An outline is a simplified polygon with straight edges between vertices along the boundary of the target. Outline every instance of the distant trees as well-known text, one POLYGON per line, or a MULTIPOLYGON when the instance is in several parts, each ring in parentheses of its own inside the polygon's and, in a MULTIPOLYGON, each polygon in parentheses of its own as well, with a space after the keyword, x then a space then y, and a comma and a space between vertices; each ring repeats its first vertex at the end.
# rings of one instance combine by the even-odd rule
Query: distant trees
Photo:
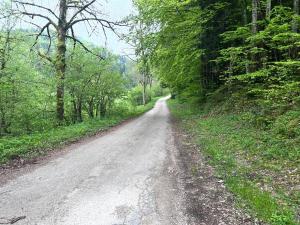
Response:
POLYGON ((144 106, 147 102, 147 99, 149 99, 147 95, 147 86, 151 89, 153 77, 150 68, 150 63, 151 53, 150 44, 152 40, 148 40, 148 35, 150 31, 143 20, 143 18, 138 16, 131 16, 129 19, 131 27, 130 32, 126 37, 126 39, 135 49, 135 54, 137 58, 134 60, 137 62, 139 74, 138 82, 142 88, 142 101, 144 106))
MULTIPOLYGON (((135 1, 135 4, 140 13, 134 20, 135 24, 143 23, 142 32, 136 34, 138 42, 143 47, 139 53, 140 59, 143 59, 143 52, 145 52, 147 62, 144 67, 148 66, 151 68, 150 72, 160 77, 161 81, 167 83, 173 93, 185 90, 187 87, 191 92, 198 93, 202 91, 191 83, 199 83, 207 81, 199 81, 200 59, 201 55, 199 47, 199 39, 212 40, 200 36, 201 22, 199 19, 200 7, 203 2, 185 1, 180 2, 176 1, 141 1, 135 1)), ((136 25, 138 32, 140 27, 136 25)), ((208 18, 212 15, 206 14, 208 18)))
MULTIPOLYGON (((108 55, 106 60, 102 60, 90 54, 86 54, 85 50, 77 47, 71 58, 69 60, 69 68, 67 71, 68 76, 66 82, 67 90, 69 91, 73 108, 73 113, 72 120, 75 122, 82 122, 82 111, 85 110, 90 118, 99 117, 104 117, 111 106, 115 99, 122 97, 125 93, 125 80, 122 78, 118 67, 116 67, 117 63, 117 57, 109 53, 105 53, 108 55)), ((103 49, 97 49, 98 52, 106 51, 103 49)))

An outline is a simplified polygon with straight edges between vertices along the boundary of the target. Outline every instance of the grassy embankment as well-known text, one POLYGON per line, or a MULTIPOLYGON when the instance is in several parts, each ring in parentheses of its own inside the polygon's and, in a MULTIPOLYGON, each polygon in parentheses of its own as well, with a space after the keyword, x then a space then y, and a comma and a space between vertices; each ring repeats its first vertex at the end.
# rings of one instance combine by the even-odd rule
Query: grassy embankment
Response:
POLYGON ((300 186, 300 115, 299 111, 291 111, 279 117, 273 122, 271 126, 263 128, 254 125, 252 121, 253 117, 250 113, 228 113, 221 112, 217 113, 213 110, 205 110, 192 104, 185 103, 181 103, 177 100, 170 100, 168 104, 174 117, 178 119, 183 129, 192 136, 193 141, 198 145, 201 152, 206 156, 209 161, 216 169, 217 175, 224 179, 227 187, 236 197, 238 206, 246 208, 252 214, 261 220, 270 224, 279 225, 292 225, 299 224, 300 186))
POLYGON ((155 98, 145 106, 141 106, 133 107, 125 112, 120 113, 118 116, 110 116, 104 119, 95 119, 72 125, 68 126, 61 127, 47 131, 38 133, 34 133, 29 135, 25 135, 13 137, 6 137, 0 138, 0 165, 8 162, 13 159, 19 158, 28 159, 36 157, 44 154, 52 149, 56 148, 75 141, 80 139, 84 137, 93 135, 101 131, 103 131, 124 121, 131 118, 136 117, 153 108, 155 103, 158 98, 155 98))

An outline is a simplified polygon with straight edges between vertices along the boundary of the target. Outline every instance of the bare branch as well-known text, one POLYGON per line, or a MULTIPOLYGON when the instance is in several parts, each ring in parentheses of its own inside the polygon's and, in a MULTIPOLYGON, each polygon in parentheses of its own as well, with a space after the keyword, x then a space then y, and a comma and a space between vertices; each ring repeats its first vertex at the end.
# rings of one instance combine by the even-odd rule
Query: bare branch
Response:
POLYGON ((67 24, 68 27, 72 22, 73 24, 74 19, 81 13, 84 11, 90 6, 94 3, 96 2, 96 0, 92 0, 92 1, 88 3, 81 8, 75 13, 74 14, 71 18, 67 24))
POLYGON ((49 54, 52 44, 52 40, 50 30, 48 25, 47 28, 47 34, 49 39, 49 43, 47 51, 47 54, 49 54))
POLYGON ((94 18, 81 18, 83 19, 79 19, 75 20, 70 24, 68 28, 71 28, 69 27, 73 26, 78 23, 86 21, 95 21, 99 23, 102 27, 102 28, 106 28, 110 29, 118 36, 119 36, 116 31, 114 27, 112 26, 127 26, 127 25, 122 23, 116 22, 112 22, 104 19, 94 18))
POLYGON ((72 36, 67 35, 66 37, 69 39, 74 40, 72 41, 76 42, 81 45, 84 50, 90 53, 95 56, 99 57, 100 59, 104 60, 105 58, 100 55, 96 54, 93 52, 88 48, 80 41, 76 38, 72 36))
POLYGON ((37 43, 39 38, 43 33, 46 29, 49 29, 50 22, 49 22, 44 26, 42 27, 40 31, 36 36, 35 41, 32 47, 33 48, 37 43))
POLYGON ((49 20, 47 21, 57 29, 57 25, 53 22, 53 20, 47 16, 37 13, 33 13, 22 11, 24 12, 20 12, 20 14, 28 16, 32 18, 33 19, 35 18, 33 17, 38 17, 43 18, 47 20, 49 20))
POLYGON ((60 18, 55 14, 55 12, 49 8, 33 3, 18 1, 20 0, 13 0, 14 3, 24 5, 22 6, 26 5, 36 7, 42 9, 43 9, 49 12, 58 19, 60 18))
POLYGON ((54 62, 51 57, 50 57, 47 55, 43 53, 39 50, 38 49, 38 54, 41 58, 45 59, 51 63, 55 63, 54 62))
MULTIPOLYGON (((71 34, 73 38, 73 40, 77 38, 75 38, 75 34, 73 28, 73 27, 71 27, 71 34)), ((73 42, 73 49, 74 51, 76 47, 76 43, 78 42, 74 41, 73 42)))

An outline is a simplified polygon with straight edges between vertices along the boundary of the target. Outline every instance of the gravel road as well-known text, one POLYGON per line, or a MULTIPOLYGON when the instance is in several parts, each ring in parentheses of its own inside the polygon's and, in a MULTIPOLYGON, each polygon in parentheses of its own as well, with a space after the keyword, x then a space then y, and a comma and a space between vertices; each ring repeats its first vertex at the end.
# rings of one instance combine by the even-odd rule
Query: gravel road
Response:
POLYGON ((179 184, 176 180, 176 150, 171 129, 169 113, 166 103, 166 97, 158 101, 154 109, 140 117, 104 135, 86 143, 77 145, 70 151, 13 179, 0 187, 0 224, 61 225, 169 225, 175 224, 180 225, 188 224, 186 218, 182 191, 179 184))
POLYGON ((176 120, 170 118, 170 114, 166 104, 167 98, 161 98, 152 110, 140 117, 115 128, 101 135, 71 145, 54 155, 38 162, 36 165, 29 165, 16 171, 0 172, 0 224, 35 225, 257 225, 261 223, 235 207, 234 197, 226 189, 221 179, 216 176, 214 170, 208 163, 190 137, 181 129, 176 120))

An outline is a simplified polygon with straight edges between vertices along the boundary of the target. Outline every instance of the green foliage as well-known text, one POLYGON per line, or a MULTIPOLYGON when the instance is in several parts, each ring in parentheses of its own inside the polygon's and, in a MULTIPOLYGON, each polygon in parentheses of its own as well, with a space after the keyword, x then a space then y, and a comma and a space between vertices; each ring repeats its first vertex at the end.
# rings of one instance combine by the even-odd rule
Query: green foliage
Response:
POLYGON ((294 107, 298 107, 300 93, 299 90, 299 77, 296 75, 299 74, 299 46, 300 34, 292 31, 291 26, 294 19, 294 14, 290 8, 282 6, 277 6, 273 8, 270 19, 263 29, 254 35, 248 32, 246 27, 239 27, 234 31, 227 32, 222 35, 225 42, 231 46, 220 51, 221 56, 217 59, 220 64, 225 62, 227 68, 224 72, 225 79, 228 90, 233 90, 232 95, 236 97, 240 96, 236 99, 247 99, 249 103, 251 101, 260 108, 260 114, 267 118, 272 116, 274 120, 280 114, 294 107))
POLYGON ((200 12, 196 6, 193 6, 193 1, 185 1, 181 2, 175 1, 171 1, 163 2, 155 0, 147 1, 139 0, 134 2, 140 13, 137 19, 138 19, 148 26, 144 30, 144 42, 150 57, 153 73, 166 83, 167 83, 172 92, 180 92, 186 89, 190 89, 189 85, 196 81, 199 73, 199 65, 201 52, 197 48, 199 35, 200 21, 197 17, 199 16, 200 12), (153 30, 157 30, 158 23, 160 28, 159 32, 153 34, 153 30), (189 10, 184 9, 189 8, 189 10))
MULTIPOLYGON (((7 54, 4 67, 0 71, 0 136, 7 134, 20 134, 24 132, 30 132, 34 130, 42 131, 51 128, 53 125, 53 120, 51 120, 54 108, 52 104, 54 97, 51 88, 54 88, 54 79, 48 76, 46 68, 43 75, 39 70, 41 65, 39 63, 35 55, 29 52, 28 43, 27 44, 20 33, 15 32, 11 33, 11 37, 17 40, 14 42, 10 43, 11 49, 7 54)), ((0 46, 5 44, 4 40, 0 38, 0 46)))
POLYGON ((199 145, 199 149, 206 155, 212 165, 217 168, 218 174, 225 180, 225 184, 229 189, 237 198, 239 204, 249 209, 252 214, 267 223, 277 225, 296 225, 296 215, 299 205, 299 190, 295 189, 299 183, 299 173, 298 168, 300 159, 299 148, 300 144, 299 139, 299 135, 290 135, 290 133, 299 132, 299 111, 290 112, 285 115, 280 117, 274 124, 272 129, 266 130, 255 127, 251 121, 252 114, 248 113, 236 114, 228 113, 224 114, 215 114, 213 111, 205 112, 196 105, 189 104, 171 100, 169 104, 172 114, 181 121, 181 124, 185 130, 194 137, 194 142, 199 145))
POLYGON ((183 120, 189 130, 196 136, 199 143, 223 176, 226 178, 228 187, 261 219, 272 224, 295 224, 294 217, 299 195, 291 189, 300 185, 295 180, 300 180, 298 170, 300 145, 299 141, 300 73, 300 58, 299 9, 293 9, 295 1, 272 1, 269 9, 267 1, 191 0, 177 1, 135 0, 135 5, 139 13, 137 17, 145 26, 142 33, 145 50, 149 55, 151 63, 151 71, 170 88, 171 93, 185 106, 170 102, 173 113, 183 120), (189 103, 201 103, 202 113, 189 103), (255 174, 253 179, 249 171, 255 174))
MULTIPOLYGON (((251 1, 229 1, 225 0, 211 1, 190 0, 181 1, 135 0, 135 6, 140 14, 135 18, 145 25, 140 33, 144 42, 144 49, 150 57, 152 72, 170 87, 171 92, 177 95, 181 100, 197 102, 210 101, 213 94, 218 89, 227 90, 226 97, 232 99, 233 104, 238 105, 242 102, 241 109, 247 104, 254 106, 259 115, 271 120, 282 113, 299 105, 299 77, 300 69, 299 65, 300 34, 294 31, 293 27, 299 19, 291 2, 286 1, 276 2, 272 1, 270 14, 266 15, 267 5, 265 1, 261 1, 257 9, 258 13, 257 32, 253 32, 250 14, 253 13, 251 1)), ((223 101, 228 101, 224 97, 223 101)))
MULTIPOLYGON (((102 117, 106 116, 107 112, 111 109, 115 100, 121 98, 125 95, 125 80, 121 75, 118 67, 116 67, 118 58, 110 53, 107 53, 108 57, 104 60, 99 60, 96 56, 86 53, 82 48, 76 48, 71 57, 68 63, 67 80, 66 85, 70 95, 72 111, 72 116, 71 120, 81 122, 83 119, 83 109, 86 108, 88 112, 89 117, 93 118, 95 116, 102 117)), ((96 49, 94 50, 100 52, 102 49, 96 49)))
MULTIPOLYGON (((136 106, 141 105, 143 105, 143 87, 141 86, 137 86, 131 90, 130 91, 128 94, 128 97, 131 103, 136 106)), ((151 99, 151 95, 150 90, 148 87, 146 90, 146 103, 150 101, 151 99)))
POLYGON ((0 164, 6 163, 11 160, 21 158, 25 159, 32 158, 37 156, 46 154, 48 150, 49 151, 54 148, 60 147, 60 148, 64 145, 75 141, 86 136, 94 135, 101 131, 105 130, 112 126, 116 125, 127 119, 138 116, 147 111, 153 107, 157 99, 156 98, 145 106, 131 107, 131 105, 126 105, 125 111, 120 111, 116 114, 104 119, 91 119, 81 123, 63 127, 51 129, 43 132, 36 132, 29 135, 23 135, 15 137, 4 137, 0 139, 0 164))
MULTIPOLYGON (((0 57, 0 137, 5 136, 14 136, 33 133, 38 131, 43 132, 56 127, 57 125, 55 116, 56 106, 56 80, 53 65, 38 56, 34 51, 29 51, 35 39, 28 36, 34 31, 19 31, 15 30, 11 31, 8 28, 4 27, 0 36, 0 57), (8 34, 10 38, 5 38, 8 34), (6 49, 7 44, 10 48, 6 49)), ((65 119, 64 124, 68 125, 84 121, 91 118, 103 118, 113 113, 115 102, 119 99, 123 99, 131 89, 139 84, 140 74, 134 69, 136 65, 123 59, 124 65, 121 65, 121 57, 113 54, 105 49, 88 46, 96 53, 94 55, 87 52, 77 45, 75 49, 68 45, 70 49, 71 54, 67 56, 67 67, 65 83, 65 119), (96 56, 99 52, 106 56, 105 60, 101 60, 96 56), (121 71, 122 66, 127 68, 121 71)), ((46 47, 41 40, 40 51, 46 50, 46 47)), ((151 98, 149 91, 149 101, 151 98)), ((49 54, 52 54, 52 48, 49 54)))
MULTIPOLYGON (((68 45, 67 66, 64 83, 65 88, 64 99, 65 115, 63 124, 58 128, 56 117, 56 79, 53 65, 39 56, 35 51, 30 50, 35 39, 31 38, 32 31, 19 31, 10 27, 4 26, 0 32, 0 164, 7 162, 12 159, 31 157, 42 154, 48 150, 73 141, 84 136, 92 134, 116 124, 124 120, 138 115, 150 109, 155 103, 151 99, 160 95, 158 87, 155 93, 148 90, 147 95, 147 105, 140 105, 139 99, 142 95, 139 86, 142 75, 136 70, 137 66, 135 63, 130 63, 122 57, 113 54, 106 49, 100 48, 87 44, 94 54, 89 53, 77 45, 76 47, 68 45), (99 59, 98 54, 105 55, 104 61, 99 59)), ((45 52, 47 48, 42 39, 39 47, 41 52, 45 52)), ((53 49, 50 49, 49 55, 53 55, 53 49)))

